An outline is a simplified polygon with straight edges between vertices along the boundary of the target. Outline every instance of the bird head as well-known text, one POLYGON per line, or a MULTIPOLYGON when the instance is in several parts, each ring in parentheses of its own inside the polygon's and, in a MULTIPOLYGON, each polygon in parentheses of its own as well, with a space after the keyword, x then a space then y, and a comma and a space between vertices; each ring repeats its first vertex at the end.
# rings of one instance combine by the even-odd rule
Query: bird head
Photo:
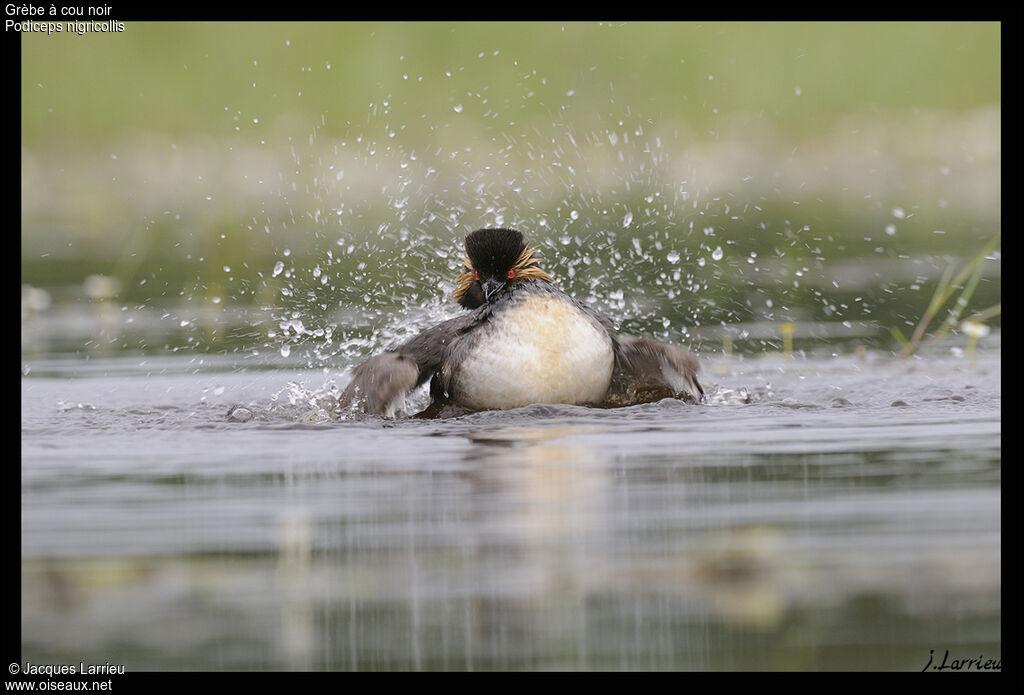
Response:
POLYGON ((531 279, 539 279, 551 282, 552 278, 540 268, 533 249, 527 247, 520 232, 513 229, 498 228, 476 230, 466 237, 462 272, 457 279, 454 297, 462 307, 472 309, 496 300, 515 285, 531 279))

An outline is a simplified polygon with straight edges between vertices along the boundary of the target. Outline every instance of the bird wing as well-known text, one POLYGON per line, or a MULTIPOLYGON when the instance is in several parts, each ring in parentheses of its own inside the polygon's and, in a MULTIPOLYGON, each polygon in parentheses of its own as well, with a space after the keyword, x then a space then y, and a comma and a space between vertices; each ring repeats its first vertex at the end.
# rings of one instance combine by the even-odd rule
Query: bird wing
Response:
POLYGON ((340 397, 339 404, 344 411, 393 417, 407 395, 416 388, 419 370, 413 356, 395 351, 389 351, 371 357, 353 370, 352 379, 340 397))
POLYGON ((670 397, 697 404, 703 398, 703 390, 697 379, 698 359, 686 349, 649 338, 618 334, 614 345, 615 363, 612 379, 604 405, 609 406, 629 405, 659 400, 670 397))
POLYGON ((581 307, 601 324, 613 339, 614 367, 611 382, 603 406, 616 407, 655 401, 670 397, 680 399, 690 403, 699 403, 703 396, 703 390, 697 379, 699 364, 697 358, 686 349, 650 338, 620 334, 607 316, 587 305, 580 303, 581 307))
POLYGON ((352 379, 340 396, 339 403, 344 411, 393 417, 409 394, 439 371, 452 344, 477 322, 475 313, 448 320, 426 330, 394 349, 371 357, 354 369, 352 379))

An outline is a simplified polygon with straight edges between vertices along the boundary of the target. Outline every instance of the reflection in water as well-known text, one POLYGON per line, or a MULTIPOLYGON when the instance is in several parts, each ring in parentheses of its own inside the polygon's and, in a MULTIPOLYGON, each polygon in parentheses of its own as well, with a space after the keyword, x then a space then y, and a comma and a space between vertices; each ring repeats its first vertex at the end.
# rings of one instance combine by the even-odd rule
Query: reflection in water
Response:
POLYGON ((312 556, 311 531, 309 520, 300 512, 280 517, 277 577, 280 588, 281 602, 281 628, 280 637, 282 661, 294 670, 309 670, 312 665, 312 657, 315 641, 312 600, 310 589, 310 573, 312 556))
POLYGON ((515 665, 517 657, 529 664, 549 639, 568 646, 572 654, 568 662, 578 661, 584 668, 587 662, 586 642, 579 637, 586 632, 586 596, 592 578, 603 572, 595 544, 607 535, 606 511, 613 475, 604 456, 594 447, 574 442, 573 435, 596 431, 592 426, 560 426, 546 427, 514 426, 495 432, 477 432, 468 436, 474 447, 466 454, 469 461, 480 464, 473 475, 474 497, 479 500, 477 516, 494 530, 478 543, 475 561, 492 569, 501 587, 498 601, 484 596, 473 601, 475 616, 471 641, 481 646, 481 667, 508 660, 505 665, 515 665))

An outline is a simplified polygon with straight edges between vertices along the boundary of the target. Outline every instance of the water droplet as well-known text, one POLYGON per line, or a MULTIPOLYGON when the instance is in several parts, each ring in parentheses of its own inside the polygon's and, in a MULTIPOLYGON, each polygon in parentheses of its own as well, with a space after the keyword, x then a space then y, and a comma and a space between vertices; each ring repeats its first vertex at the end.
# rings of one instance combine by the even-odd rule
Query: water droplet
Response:
POLYGON ((724 253, 720 245, 711 253, 713 259, 717 261, 723 259, 724 253))
POLYGON ((290 344, 285 344, 281 346, 280 352, 281 356, 287 358, 290 354, 290 344))
POLYGON ((579 215, 578 211, 574 210, 573 209, 570 213, 570 218, 573 220, 577 220, 579 216, 579 215))
POLYGON ((674 264, 678 263, 680 259, 680 255, 677 251, 673 250, 667 254, 667 259, 670 263, 674 264))
POLYGON ((629 226, 632 222, 633 216, 632 212, 627 212, 624 217, 622 225, 624 228, 629 226))
POLYGON ((284 265, 282 261, 278 261, 275 265, 273 271, 272 276, 275 277, 279 275, 284 269, 284 265))
POLYGON ((456 104, 453 108, 453 110, 457 113, 461 113, 463 109, 463 105, 461 104, 456 104))
POLYGON ((896 227, 894 224, 890 224, 885 227, 885 231, 887 235, 891 236, 895 235, 896 231, 896 227))

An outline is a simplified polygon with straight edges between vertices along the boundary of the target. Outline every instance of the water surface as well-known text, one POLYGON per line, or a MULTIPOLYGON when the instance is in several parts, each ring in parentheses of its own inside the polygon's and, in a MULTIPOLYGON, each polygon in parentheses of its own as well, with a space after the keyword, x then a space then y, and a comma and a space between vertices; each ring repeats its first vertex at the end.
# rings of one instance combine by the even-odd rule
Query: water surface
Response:
POLYGON ((95 659, 142 669, 923 669, 932 649, 964 657, 1000 657, 1000 360, 998 347, 976 354, 901 361, 886 355, 740 358, 702 356, 708 401, 698 407, 670 401, 612 410, 546 405, 442 420, 340 421, 318 415, 316 407, 347 381, 347 372, 280 367, 253 369, 226 357, 152 356, 39 357, 22 365, 22 439, 23 657, 38 664, 95 659), (239 405, 246 417, 227 417, 239 405))

